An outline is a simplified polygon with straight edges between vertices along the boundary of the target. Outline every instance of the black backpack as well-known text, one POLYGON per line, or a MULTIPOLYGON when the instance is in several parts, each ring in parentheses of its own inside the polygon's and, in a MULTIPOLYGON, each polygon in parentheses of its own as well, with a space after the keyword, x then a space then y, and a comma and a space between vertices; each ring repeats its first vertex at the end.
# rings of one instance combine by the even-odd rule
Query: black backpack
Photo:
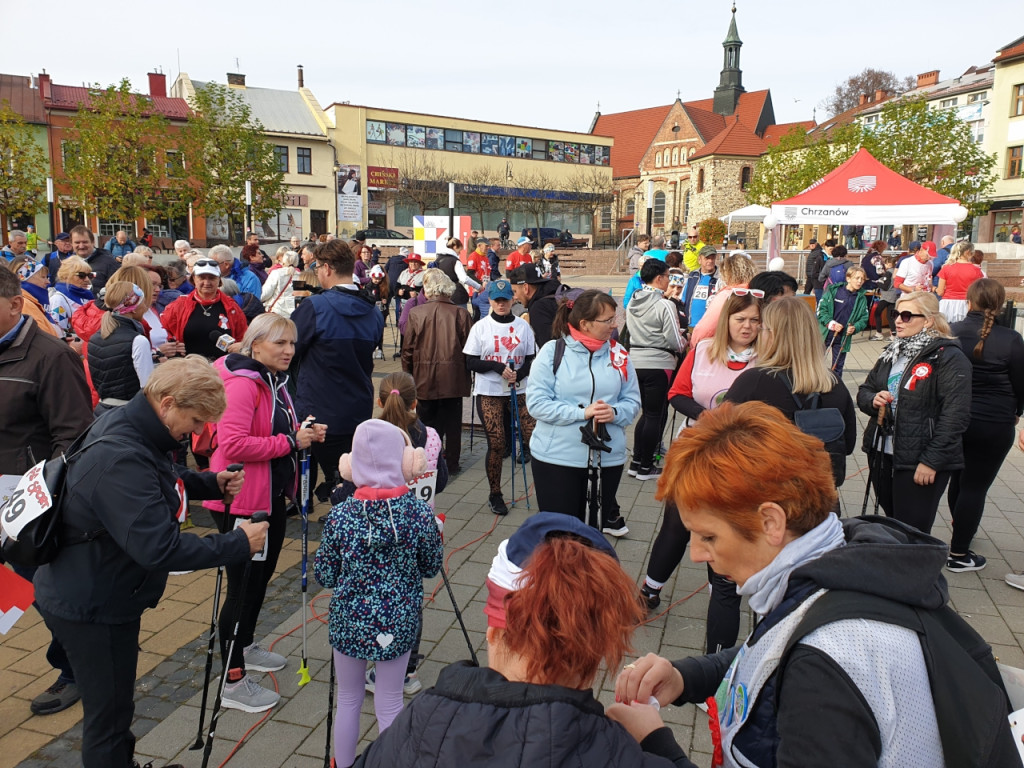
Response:
POLYGON ((784 668, 791 652, 801 639, 820 627, 836 621, 853 618, 879 621, 913 630, 918 634, 928 672, 931 691, 946 765, 967 768, 986 766, 1020 768, 1021 762, 1008 721, 1011 706, 991 648, 974 629, 947 605, 934 609, 917 608, 878 596, 859 592, 837 590, 827 592, 812 605, 787 642, 779 663, 776 691, 776 707, 781 693, 784 668))
POLYGON ((796 405, 794 416, 794 423, 802 431, 821 440, 830 456, 836 488, 840 487, 845 479, 846 452, 845 437, 846 424, 840 410, 833 407, 820 407, 821 393, 816 392, 809 395, 803 400, 794 392, 792 382, 786 374, 782 372, 781 377, 786 384, 796 405))
MULTIPOLYGON (((117 436, 102 436, 87 441, 87 430, 60 457, 46 461, 42 468, 41 476, 33 479, 38 482, 44 483, 51 497, 51 507, 30 522, 20 531, 16 540, 8 535, 6 524, 14 522, 27 505, 17 490, 0 509, 0 523, 3 527, 2 539, 2 555, 4 560, 20 567, 29 568, 36 567, 52 562, 56 557, 61 547, 90 541, 107 533, 103 528, 97 531, 72 531, 63 527, 62 510, 66 480, 67 467, 90 447, 100 442, 120 442, 117 436)), ((34 472, 34 467, 26 476, 34 472)))

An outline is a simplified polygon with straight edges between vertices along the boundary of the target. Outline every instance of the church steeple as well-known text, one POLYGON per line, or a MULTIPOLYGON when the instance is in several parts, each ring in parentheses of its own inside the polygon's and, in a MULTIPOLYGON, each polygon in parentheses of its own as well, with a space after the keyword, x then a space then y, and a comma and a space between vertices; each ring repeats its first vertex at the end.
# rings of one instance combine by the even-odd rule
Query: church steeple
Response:
POLYGON ((740 50, 743 42, 739 38, 736 21, 736 7, 734 2, 732 9, 732 17, 727 36, 723 43, 724 53, 723 69, 721 72, 720 83, 714 92, 713 109, 715 113, 726 116, 734 113, 741 93, 745 91, 742 84, 742 72, 740 68, 740 50))

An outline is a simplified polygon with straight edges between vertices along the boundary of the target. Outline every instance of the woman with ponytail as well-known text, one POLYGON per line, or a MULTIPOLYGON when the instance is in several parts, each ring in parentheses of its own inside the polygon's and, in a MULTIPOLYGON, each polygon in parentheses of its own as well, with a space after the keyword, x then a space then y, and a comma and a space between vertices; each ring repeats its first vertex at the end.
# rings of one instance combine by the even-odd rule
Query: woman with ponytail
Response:
POLYGON ((985 567, 987 560, 969 549, 983 514, 986 495, 1013 443, 1015 424, 1024 410, 1024 340, 1017 331, 995 324, 1005 302, 1005 290, 997 280, 986 278, 971 283, 966 292, 968 312, 963 320, 951 326, 972 366, 972 397, 970 403, 970 421, 962 437, 964 467, 951 478, 947 499, 952 517, 952 535, 946 568, 951 571, 975 571, 985 567))
POLYGON ((567 515, 543 511, 527 519, 519 529, 499 545, 486 580, 487 667, 461 660, 441 670, 436 684, 413 701, 354 764, 358 768, 409 768, 420 765, 474 767, 490 766, 544 766, 548 768, 634 766, 638 768, 693 768, 667 727, 657 728, 640 744, 608 716, 591 690, 598 672, 620 668, 642 613, 636 586, 619 564, 615 551, 600 532, 567 515))
POLYGON ((128 281, 114 281, 107 284, 104 300, 108 308, 101 320, 99 332, 90 339, 87 362, 91 380, 99 398, 96 414, 127 403, 145 386, 154 368, 153 351, 140 321, 149 307, 142 287, 128 281))

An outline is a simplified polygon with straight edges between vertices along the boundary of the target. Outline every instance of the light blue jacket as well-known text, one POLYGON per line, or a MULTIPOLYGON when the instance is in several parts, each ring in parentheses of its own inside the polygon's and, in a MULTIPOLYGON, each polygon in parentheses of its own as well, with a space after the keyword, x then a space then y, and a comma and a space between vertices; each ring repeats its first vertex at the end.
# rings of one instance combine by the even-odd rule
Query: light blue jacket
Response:
POLYGON ((592 354, 579 342, 566 336, 564 354, 557 372, 553 372, 554 355, 557 344, 555 338, 543 346, 532 365, 526 391, 527 410, 538 421, 530 441, 530 449, 533 457, 547 463, 579 468, 587 467, 588 447, 582 443, 579 429, 584 423, 584 408, 599 399, 609 404, 617 411, 614 421, 606 425, 610 436, 611 453, 601 453, 602 466, 624 465, 626 458, 626 429, 640 412, 640 399, 636 373, 631 362, 627 357, 625 380, 618 369, 611 367, 610 345, 606 344, 592 354))

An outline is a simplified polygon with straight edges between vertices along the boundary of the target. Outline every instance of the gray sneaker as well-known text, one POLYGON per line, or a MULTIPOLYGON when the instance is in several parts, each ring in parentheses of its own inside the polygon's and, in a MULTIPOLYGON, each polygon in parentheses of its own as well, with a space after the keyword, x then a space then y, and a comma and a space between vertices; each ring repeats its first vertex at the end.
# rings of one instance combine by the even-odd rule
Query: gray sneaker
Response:
POLYGON ((1008 585, 1017 589, 1024 590, 1024 572, 1013 572, 1005 575, 1004 580, 1008 585))
POLYGON ((246 669, 257 671, 270 672, 281 670, 286 666, 287 661, 285 657, 262 648, 258 642, 254 642, 253 644, 244 649, 243 655, 246 669))
POLYGON ((245 675, 242 679, 235 683, 229 683, 225 686, 222 702, 223 707, 251 713, 263 712, 275 706, 280 701, 280 695, 276 692, 263 687, 254 681, 249 675, 245 675))
POLYGON ((45 715, 54 714, 66 710, 80 700, 80 695, 77 685, 73 682, 64 682, 59 679, 55 683, 33 699, 30 705, 30 711, 37 715, 45 715))

